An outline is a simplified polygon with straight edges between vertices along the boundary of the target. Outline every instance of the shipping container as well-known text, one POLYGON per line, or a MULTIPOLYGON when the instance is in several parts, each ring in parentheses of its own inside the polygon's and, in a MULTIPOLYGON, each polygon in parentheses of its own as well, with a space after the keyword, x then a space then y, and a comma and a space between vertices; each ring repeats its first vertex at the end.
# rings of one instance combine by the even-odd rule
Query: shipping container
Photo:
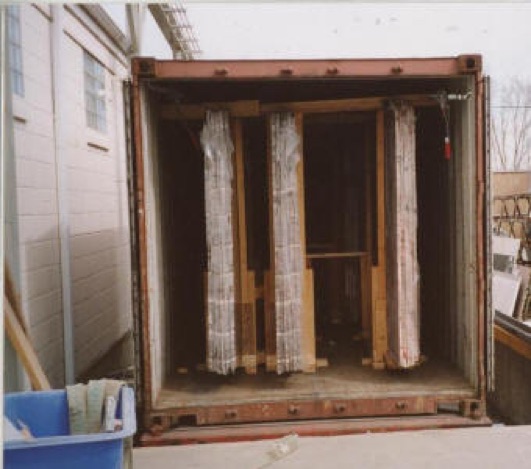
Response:
POLYGON ((263 437, 295 431, 301 434, 327 434, 399 428, 423 428, 490 424, 484 407, 491 362, 492 317, 488 312, 488 161, 485 120, 488 115, 488 82, 482 73, 482 56, 472 54, 448 58, 323 60, 193 61, 133 59, 130 93, 131 125, 131 194, 137 289, 136 321, 138 369, 144 444, 263 437))

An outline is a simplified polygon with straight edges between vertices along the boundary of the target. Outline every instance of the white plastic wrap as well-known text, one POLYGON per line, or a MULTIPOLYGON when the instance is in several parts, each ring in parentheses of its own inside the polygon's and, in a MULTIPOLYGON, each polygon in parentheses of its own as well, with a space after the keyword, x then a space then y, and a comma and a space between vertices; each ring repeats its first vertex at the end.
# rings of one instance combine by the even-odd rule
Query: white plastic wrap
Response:
POLYGON ((388 260, 393 262, 387 269, 391 272, 390 285, 394 290, 388 298, 389 328, 389 347, 394 360, 399 367, 406 368, 418 365, 420 358, 420 338, 419 269, 417 255, 417 227, 418 223, 417 206, 415 109, 410 105, 399 102, 393 104, 394 126, 394 157, 393 172, 390 176, 394 181, 395 208, 389 228, 393 230, 389 235, 388 260))
POLYGON ((300 160, 299 140, 293 113, 274 113, 271 118, 272 172, 272 181, 273 223, 275 267, 274 271, 275 299, 277 373, 302 371, 301 321, 302 305, 303 270, 304 266, 300 235, 300 226, 297 167, 300 160))
POLYGON ((220 374, 228 374, 236 370, 235 321, 235 284, 232 207, 233 190, 232 186, 233 176, 233 168, 232 161, 234 149, 231 138, 228 113, 223 111, 207 111, 205 123, 201 135, 201 142, 205 157, 205 187, 206 233, 208 259, 207 284, 207 369, 220 374))

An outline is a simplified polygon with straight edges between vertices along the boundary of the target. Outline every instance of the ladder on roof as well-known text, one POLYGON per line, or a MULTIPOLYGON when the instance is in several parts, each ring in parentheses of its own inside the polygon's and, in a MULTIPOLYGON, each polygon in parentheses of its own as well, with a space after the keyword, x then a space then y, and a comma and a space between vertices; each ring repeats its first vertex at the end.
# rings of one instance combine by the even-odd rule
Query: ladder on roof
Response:
POLYGON ((150 4, 149 9, 169 44, 172 50, 174 58, 186 60, 194 60, 201 52, 196 36, 187 16, 186 9, 177 1, 172 3, 150 4))

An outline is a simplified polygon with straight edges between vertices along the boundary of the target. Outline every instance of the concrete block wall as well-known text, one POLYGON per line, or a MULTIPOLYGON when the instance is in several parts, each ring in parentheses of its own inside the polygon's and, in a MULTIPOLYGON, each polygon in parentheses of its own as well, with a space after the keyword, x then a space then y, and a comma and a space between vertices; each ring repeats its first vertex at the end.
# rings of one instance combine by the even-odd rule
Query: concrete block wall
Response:
MULTIPOLYGON (((65 125, 67 138, 65 142, 68 220, 70 232, 70 261, 74 343, 75 375, 80 375, 106 353, 131 327, 130 258, 126 160, 122 89, 122 81, 128 74, 124 55, 79 6, 71 5, 64 9, 63 61, 64 87, 60 95, 64 101, 65 125), (85 48, 105 66, 107 128, 104 133, 88 128, 85 115, 83 52, 85 48)), ((63 316, 58 201, 57 165, 54 142, 55 138, 51 42, 52 12, 49 6, 24 4, 20 6, 25 97, 14 96, 15 142, 21 276, 21 295, 30 325, 30 334, 40 360, 55 387, 64 385, 63 316)))

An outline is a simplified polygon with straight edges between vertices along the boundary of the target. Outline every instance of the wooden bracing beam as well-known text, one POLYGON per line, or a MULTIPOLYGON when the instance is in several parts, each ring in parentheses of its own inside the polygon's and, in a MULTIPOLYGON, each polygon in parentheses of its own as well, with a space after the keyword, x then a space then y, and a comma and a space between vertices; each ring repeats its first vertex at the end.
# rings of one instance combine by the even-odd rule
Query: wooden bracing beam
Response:
POLYGON ((255 117, 276 112, 286 111, 305 114, 317 114, 321 113, 377 111, 383 109, 389 99, 406 101, 417 107, 438 106, 437 100, 427 95, 402 95, 391 97, 377 97, 311 101, 268 103, 261 103, 257 100, 249 100, 193 104, 173 104, 161 106, 160 117, 164 119, 203 120, 207 110, 227 110, 232 117, 255 117))
POLYGON ((249 100, 245 101, 220 102, 214 103, 167 105, 161 106, 160 117, 164 119, 203 120, 207 110, 227 110, 232 118, 255 117, 260 115, 259 102, 255 100, 249 100))

